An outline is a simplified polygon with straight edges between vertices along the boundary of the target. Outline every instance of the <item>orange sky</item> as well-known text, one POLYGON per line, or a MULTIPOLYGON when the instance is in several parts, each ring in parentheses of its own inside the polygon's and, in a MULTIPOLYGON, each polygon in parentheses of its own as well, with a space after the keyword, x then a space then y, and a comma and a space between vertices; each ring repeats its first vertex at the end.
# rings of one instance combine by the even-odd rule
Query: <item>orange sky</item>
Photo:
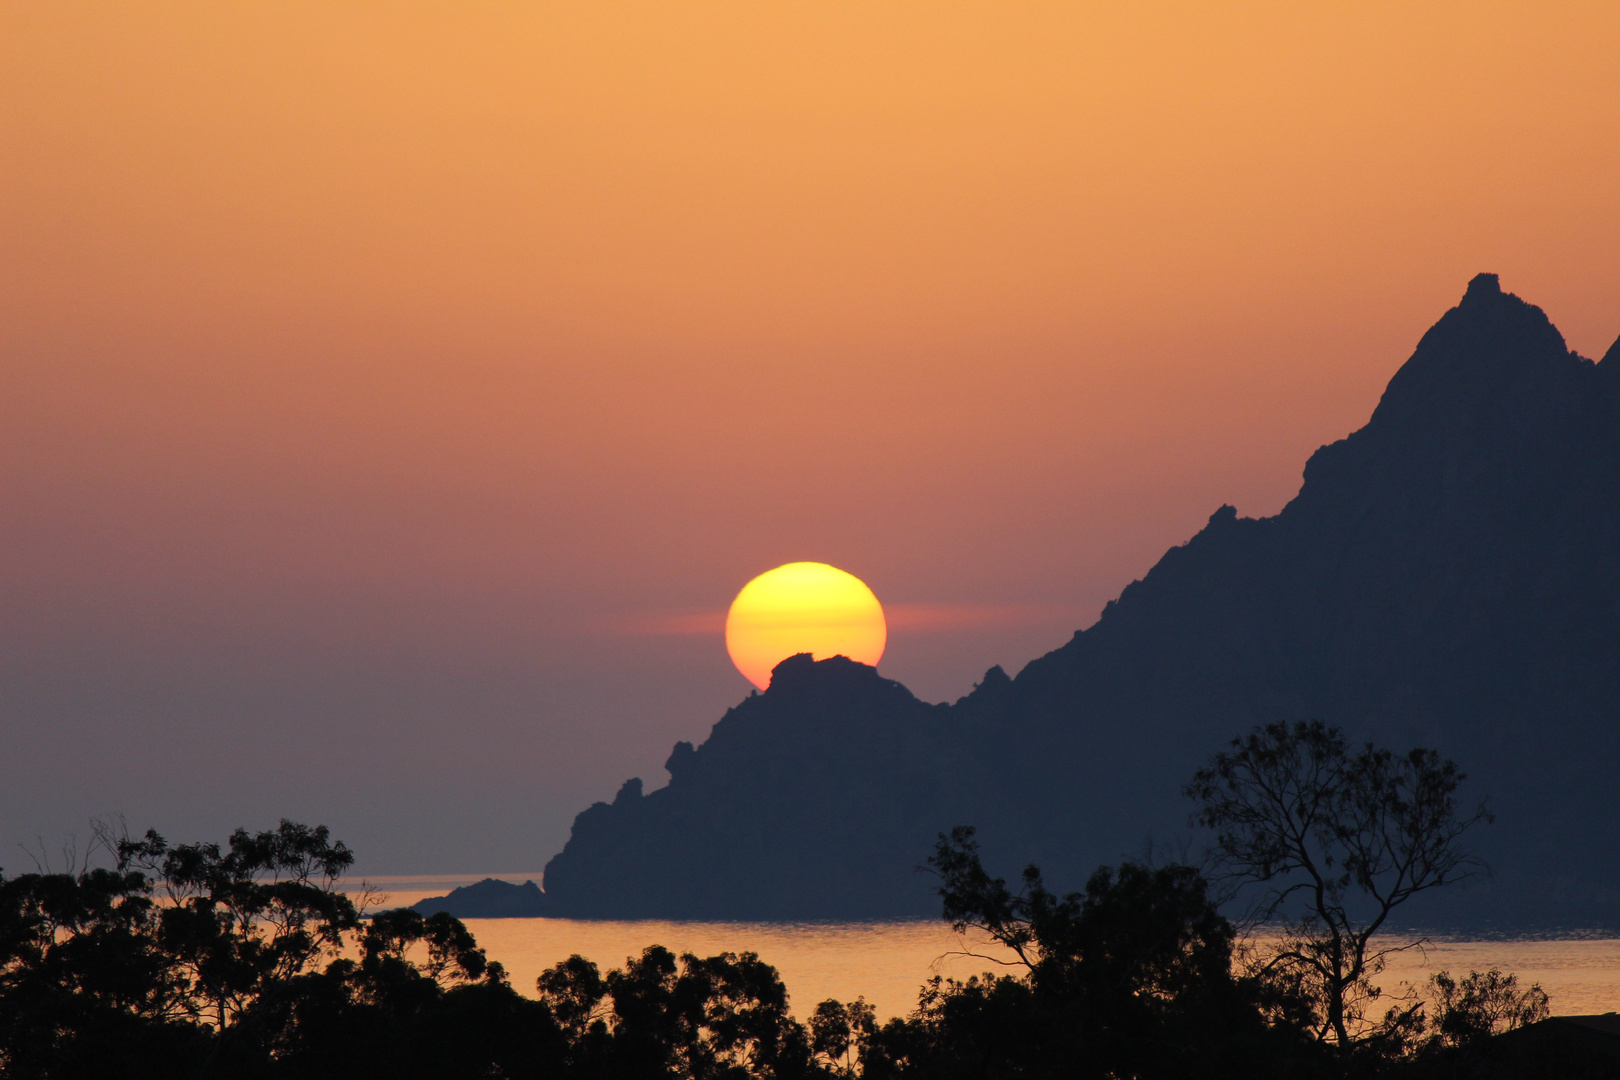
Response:
POLYGON ((548 858, 576 810, 638 772, 656 787, 672 740, 696 737, 745 690, 717 635, 696 634, 754 573, 793 559, 831 561, 901 607, 882 670, 934 699, 962 694, 991 662, 1016 667, 1057 644, 1224 501, 1246 514, 1274 513, 1294 492, 1309 451, 1363 423, 1393 369, 1478 270, 1546 309, 1578 351, 1600 356, 1620 330, 1620 10, 1614 4, 1074 5, 1008 3, 0 5, 0 596, 4 596, 0 818, 51 836, 109 809, 198 834, 282 813, 325 818, 386 869, 478 870, 548 858), (188 793, 165 781, 213 770, 250 778, 188 793), (317 765, 265 744, 329 747, 317 765))

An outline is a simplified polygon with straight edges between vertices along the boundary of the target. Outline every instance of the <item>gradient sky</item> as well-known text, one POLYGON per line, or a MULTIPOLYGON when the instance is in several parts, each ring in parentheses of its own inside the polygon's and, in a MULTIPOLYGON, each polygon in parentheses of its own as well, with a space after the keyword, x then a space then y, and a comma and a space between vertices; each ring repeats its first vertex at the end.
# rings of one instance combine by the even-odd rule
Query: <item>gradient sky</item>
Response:
POLYGON ((636 774, 659 787, 671 743, 696 739, 749 688, 726 658, 720 620, 735 591, 758 572, 791 560, 828 561, 865 579, 891 612, 884 671, 932 701, 959 697, 995 662, 1012 669, 1056 646, 1226 501, 1247 515, 1274 514, 1295 492, 1308 453, 1360 425, 1419 336, 1483 269, 1548 313, 1583 355, 1601 356, 1620 328, 1620 4, 817 3, 0 4, 0 867, 30 868, 18 844, 59 840, 109 812, 184 841, 289 817, 330 823, 374 874, 538 870, 563 842, 574 813, 636 774))

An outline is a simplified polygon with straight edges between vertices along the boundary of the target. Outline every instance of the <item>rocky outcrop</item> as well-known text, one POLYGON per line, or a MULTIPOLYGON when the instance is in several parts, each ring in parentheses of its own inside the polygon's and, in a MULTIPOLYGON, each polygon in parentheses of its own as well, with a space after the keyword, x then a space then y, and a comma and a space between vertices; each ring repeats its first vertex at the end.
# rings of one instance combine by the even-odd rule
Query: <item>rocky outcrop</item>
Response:
POLYGON ((444 912, 461 919, 486 918, 531 917, 549 914, 545 896, 535 882, 527 880, 520 885, 487 877, 471 885, 458 887, 445 896, 425 898, 411 907, 424 916, 444 912))

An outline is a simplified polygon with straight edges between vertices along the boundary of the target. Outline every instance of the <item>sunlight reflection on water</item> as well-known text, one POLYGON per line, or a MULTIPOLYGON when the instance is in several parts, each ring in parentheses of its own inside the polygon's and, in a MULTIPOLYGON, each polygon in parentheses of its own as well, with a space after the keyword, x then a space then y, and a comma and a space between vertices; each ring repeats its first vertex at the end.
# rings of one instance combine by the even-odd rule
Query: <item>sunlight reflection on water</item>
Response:
MULTIPOLYGON (((802 1018, 828 996, 847 1001, 863 995, 882 1019, 906 1014, 915 1007, 920 986, 933 975, 962 978, 996 967, 987 956, 962 955, 965 948, 984 955, 996 952, 981 944, 966 943, 938 920, 852 923, 799 923, 640 921, 537 919, 471 919, 465 921, 489 956, 505 965, 515 988, 531 995, 540 972, 577 952, 608 970, 653 943, 706 956, 725 951, 753 951, 778 969, 791 996, 792 1010, 802 1018)), ((1432 971, 1447 970, 1458 976, 1495 967, 1518 975, 1522 987, 1537 982, 1549 993, 1553 1013, 1563 1015, 1601 1013, 1620 1009, 1620 939, 1573 935, 1566 939, 1468 941, 1439 939, 1425 948, 1395 955, 1378 982, 1388 992, 1397 992, 1402 980, 1422 988, 1432 971)), ((372 879, 388 896, 388 906, 406 905, 489 875, 516 882, 541 876, 535 873, 372 879)))

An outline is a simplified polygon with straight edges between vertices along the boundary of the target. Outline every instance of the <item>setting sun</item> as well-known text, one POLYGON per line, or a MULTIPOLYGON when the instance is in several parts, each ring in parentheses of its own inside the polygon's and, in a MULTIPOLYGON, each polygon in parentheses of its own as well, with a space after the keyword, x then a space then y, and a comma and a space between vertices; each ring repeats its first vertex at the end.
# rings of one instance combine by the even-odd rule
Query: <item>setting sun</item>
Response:
POLYGON ((763 573, 744 586, 731 605, 726 622, 726 647, 737 669, 761 690, 769 686, 772 669, 783 659, 799 653, 810 653, 818 660, 838 654, 874 667, 882 656, 886 642, 886 624, 881 606, 870 588, 853 575, 821 562, 794 562, 763 573))

